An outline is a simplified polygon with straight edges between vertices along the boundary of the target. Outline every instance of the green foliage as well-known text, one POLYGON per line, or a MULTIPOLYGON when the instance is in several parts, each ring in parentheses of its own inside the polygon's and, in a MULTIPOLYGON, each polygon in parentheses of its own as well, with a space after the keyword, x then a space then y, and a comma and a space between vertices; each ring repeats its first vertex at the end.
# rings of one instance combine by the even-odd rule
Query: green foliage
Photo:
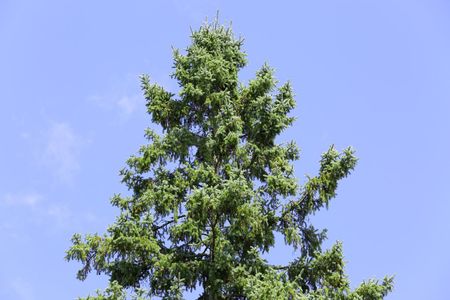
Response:
POLYGON ((141 147, 138 154, 127 161, 127 167, 121 171, 122 180, 132 193, 130 197, 115 195, 110 202, 120 209, 120 214, 104 235, 88 235, 84 238, 77 234, 72 239, 73 245, 67 252, 67 259, 80 261, 82 265, 77 277, 83 281, 91 271, 109 276, 111 284, 105 291, 87 299, 126 299, 127 294, 138 300, 158 296, 164 299, 182 299, 182 292, 201 287, 203 292, 199 299, 362 299, 366 300, 381 299, 392 289, 392 279, 386 278, 383 282, 367 281, 351 292, 345 270, 341 243, 323 252, 320 246, 326 237, 325 231, 319 231, 310 224, 309 217, 323 207, 327 208, 337 189, 339 180, 350 174, 358 161, 349 147, 341 153, 331 146, 321 157, 319 175, 309 178, 303 186, 299 186, 291 163, 299 158, 299 151, 294 142, 280 144, 276 142, 277 136, 295 120, 289 114, 296 104, 290 83, 278 87, 273 70, 266 64, 246 86, 238 82, 238 71, 246 65, 246 54, 241 50, 243 41, 234 37, 230 29, 214 23, 203 26, 192 34, 192 44, 184 53, 174 50, 174 72, 171 76, 178 81, 180 88, 178 96, 151 82, 148 76, 141 76, 142 88, 152 120, 163 128, 162 136, 147 128, 145 135, 149 143, 141 147), (297 249, 298 258, 286 266, 273 266, 260 256, 275 246, 275 231, 285 236, 285 242, 297 249))

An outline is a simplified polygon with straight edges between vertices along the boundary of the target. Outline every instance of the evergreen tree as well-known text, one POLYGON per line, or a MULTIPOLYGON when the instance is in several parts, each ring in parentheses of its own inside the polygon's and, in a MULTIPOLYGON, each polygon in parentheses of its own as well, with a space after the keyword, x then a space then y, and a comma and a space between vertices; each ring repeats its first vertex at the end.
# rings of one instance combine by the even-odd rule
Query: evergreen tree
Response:
POLYGON ((319 173, 300 187, 294 175, 292 162, 298 159, 299 151, 294 142, 279 144, 275 138, 295 120, 288 114, 295 106, 294 96, 289 82, 278 87, 273 70, 266 64, 246 86, 238 82, 238 71, 246 65, 246 55, 242 50, 243 40, 235 38, 230 28, 221 26, 215 21, 192 33, 192 43, 184 53, 174 49, 174 72, 171 76, 178 81, 181 91, 176 95, 151 82, 148 76, 142 76, 141 81, 148 111, 153 122, 163 127, 161 136, 147 128, 145 135, 149 142, 140 148, 139 154, 130 158, 121 173, 123 183, 128 187, 132 195, 128 197, 116 195, 111 200, 112 204, 120 209, 120 214, 104 235, 73 235, 73 244, 67 252, 67 260, 79 260, 83 264, 76 277, 83 281, 92 270, 110 277, 110 285, 107 290, 87 299, 126 299, 128 293, 135 299, 149 299, 154 296, 170 299, 181 299, 183 291, 204 288, 199 299, 354 299, 369 300, 382 299, 392 288, 392 278, 386 278, 382 281, 368 281, 351 291, 345 271, 341 244, 337 243, 328 250, 322 251, 321 245, 327 235, 310 224, 309 217, 320 209, 326 207, 335 195, 339 180, 350 174, 357 161, 351 148, 339 152, 332 146, 321 156, 319 173), (275 246, 275 232, 281 233, 286 243, 296 249, 299 257, 285 266, 272 265, 260 256, 275 246))

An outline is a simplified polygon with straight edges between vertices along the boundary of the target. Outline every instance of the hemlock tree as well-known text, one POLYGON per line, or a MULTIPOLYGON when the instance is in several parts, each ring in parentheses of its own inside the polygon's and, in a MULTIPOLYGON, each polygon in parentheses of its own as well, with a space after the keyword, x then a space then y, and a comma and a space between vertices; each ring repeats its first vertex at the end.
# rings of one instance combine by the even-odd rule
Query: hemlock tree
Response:
POLYGON ((322 252, 321 245, 325 237, 325 231, 319 231, 309 223, 309 216, 327 206, 336 193, 339 180, 349 175, 357 161, 349 147, 340 154, 333 146, 321 156, 319 173, 299 187, 291 163, 299 158, 299 151, 294 143, 278 144, 275 138, 295 120, 287 114, 294 108, 295 102, 290 83, 278 87, 271 68, 265 64, 247 86, 238 82, 238 71, 246 65, 246 54, 241 50, 243 41, 234 37, 230 28, 220 26, 217 22, 206 24, 192 34, 192 43, 184 53, 174 50, 174 77, 181 87, 178 96, 149 81, 149 77, 141 76, 142 86, 151 120, 162 127, 163 134, 159 135, 148 128, 145 135, 150 143, 141 147, 137 156, 132 156, 127 162, 127 167, 121 171, 122 180, 133 193, 129 198, 117 194, 111 199, 112 204, 120 209, 120 214, 104 235, 88 235, 84 238, 75 233, 66 259, 79 261, 83 264, 76 277, 82 280, 92 271, 109 276, 111 285, 104 291, 86 299, 148 299, 157 296, 167 299, 182 299, 183 291, 204 288, 199 299, 358 299, 370 300, 381 299, 392 289, 392 278, 386 278, 382 281, 370 280, 351 291, 345 271, 341 244, 337 243, 328 250, 322 252), (298 258, 285 266, 272 265, 260 256, 275 246, 275 232, 281 233, 286 243, 297 250, 298 258))

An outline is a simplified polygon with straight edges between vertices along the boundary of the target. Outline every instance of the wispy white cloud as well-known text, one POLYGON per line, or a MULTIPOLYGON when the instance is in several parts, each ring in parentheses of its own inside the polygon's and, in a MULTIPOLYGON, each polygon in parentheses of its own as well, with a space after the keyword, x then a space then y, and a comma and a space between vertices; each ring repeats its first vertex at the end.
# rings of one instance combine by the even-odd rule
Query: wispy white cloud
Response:
POLYGON ((124 116, 129 116, 139 108, 139 106, 144 104, 142 97, 140 96, 134 95, 136 96, 124 96, 119 99, 116 103, 122 114, 126 115, 124 116))
MULTIPOLYGON (((26 220, 36 225, 52 223, 52 228, 59 229, 71 223, 73 215, 66 203, 60 203, 52 201, 38 193, 31 192, 29 193, 7 193, 0 197, 0 209, 13 210, 17 210, 17 209, 27 216, 26 220)), ((18 223, 13 219, 6 218, 2 220, 0 227, 0 231, 8 231, 12 234, 15 234, 15 230, 24 224, 18 223)))
POLYGON ((0 202, 9 206, 24 206, 32 208, 32 207, 36 207, 37 204, 42 200, 42 196, 40 194, 34 193, 17 194, 7 193, 0 200, 0 202))
POLYGON ((96 95, 88 97, 88 101, 96 105, 101 108, 108 110, 116 111, 123 119, 128 119, 132 114, 145 107, 144 99, 141 95, 136 94, 132 95, 112 96, 102 96, 96 95))
POLYGON ((19 298, 15 299, 22 300, 35 300, 33 288, 31 284, 21 278, 15 278, 17 279, 13 279, 10 283, 10 287, 15 295, 19 298))
POLYGON ((53 122, 45 136, 46 140, 46 144, 42 156, 43 162, 52 169, 57 177, 64 182, 70 182, 75 174, 80 169, 79 158, 80 151, 85 141, 73 131, 69 124, 62 122, 53 122))
POLYGON ((64 205, 56 205, 55 204, 48 206, 45 210, 45 214, 49 217, 51 218, 61 226, 70 223, 72 215, 72 214, 68 207, 64 205))
POLYGON ((143 96, 139 87, 139 76, 135 74, 127 74, 115 82, 111 83, 109 87, 88 97, 87 96, 87 101, 102 109, 112 111, 118 114, 122 120, 127 119, 132 115, 138 111, 145 109, 145 101, 143 96))

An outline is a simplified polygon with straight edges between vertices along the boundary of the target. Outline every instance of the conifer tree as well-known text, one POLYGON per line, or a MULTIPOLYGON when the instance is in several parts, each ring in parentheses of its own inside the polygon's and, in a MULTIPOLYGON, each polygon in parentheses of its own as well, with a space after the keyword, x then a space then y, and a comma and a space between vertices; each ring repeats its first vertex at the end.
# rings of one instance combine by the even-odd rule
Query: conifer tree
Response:
POLYGON ((104 235, 74 235, 66 259, 79 261, 83 264, 76 277, 83 281, 91 271, 108 275, 111 285, 104 291, 86 299, 150 299, 155 296, 165 299, 182 299, 183 292, 199 288, 202 292, 199 299, 337 299, 372 300, 383 299, 392 288, 392 277, 381 281, 370 280, 351 291, 344 269, 342 247, 339 242, 326 251, 320 248, 327 234, 311 225, 309 217, 320 209, 327 208, 337 189, 339 180, 350 174, 357 161, 351 148, 339 152, 332 146, 321 156, 319 173, 300 186, 294 175, 292 163, 299 158, 299 151, 294 142, 277 143, 276 137, 294 122, 294 117, 288 115, 296 104, 290 83, 278 86, 273 69, 266 65, 261 66, 254 79, 244 86, 238 79, 238 73, 246 64, 246 54, 242 51, 243 40, 235 38, 230 28, 222 26, 216 21, 192 33, 192 44, 184 51, 174 50, 174 70, 172 77, 178 81, 181 91, 176 95, 151 82, 148 76, 140 77, 147 108, 153 122, 161 126, 162 135, 148 128, 145 133, 149 143, 141 147, 137 155, 130 157, 121 173, 123 183, 129 188, 131 196, 114 195, 110 203, 120 209, 120 214, 104 235), (275 247, 275 232, 283 234, 285 243, 293 247, 299 256, 286 266, 271 264, 261 256, 275 247))

